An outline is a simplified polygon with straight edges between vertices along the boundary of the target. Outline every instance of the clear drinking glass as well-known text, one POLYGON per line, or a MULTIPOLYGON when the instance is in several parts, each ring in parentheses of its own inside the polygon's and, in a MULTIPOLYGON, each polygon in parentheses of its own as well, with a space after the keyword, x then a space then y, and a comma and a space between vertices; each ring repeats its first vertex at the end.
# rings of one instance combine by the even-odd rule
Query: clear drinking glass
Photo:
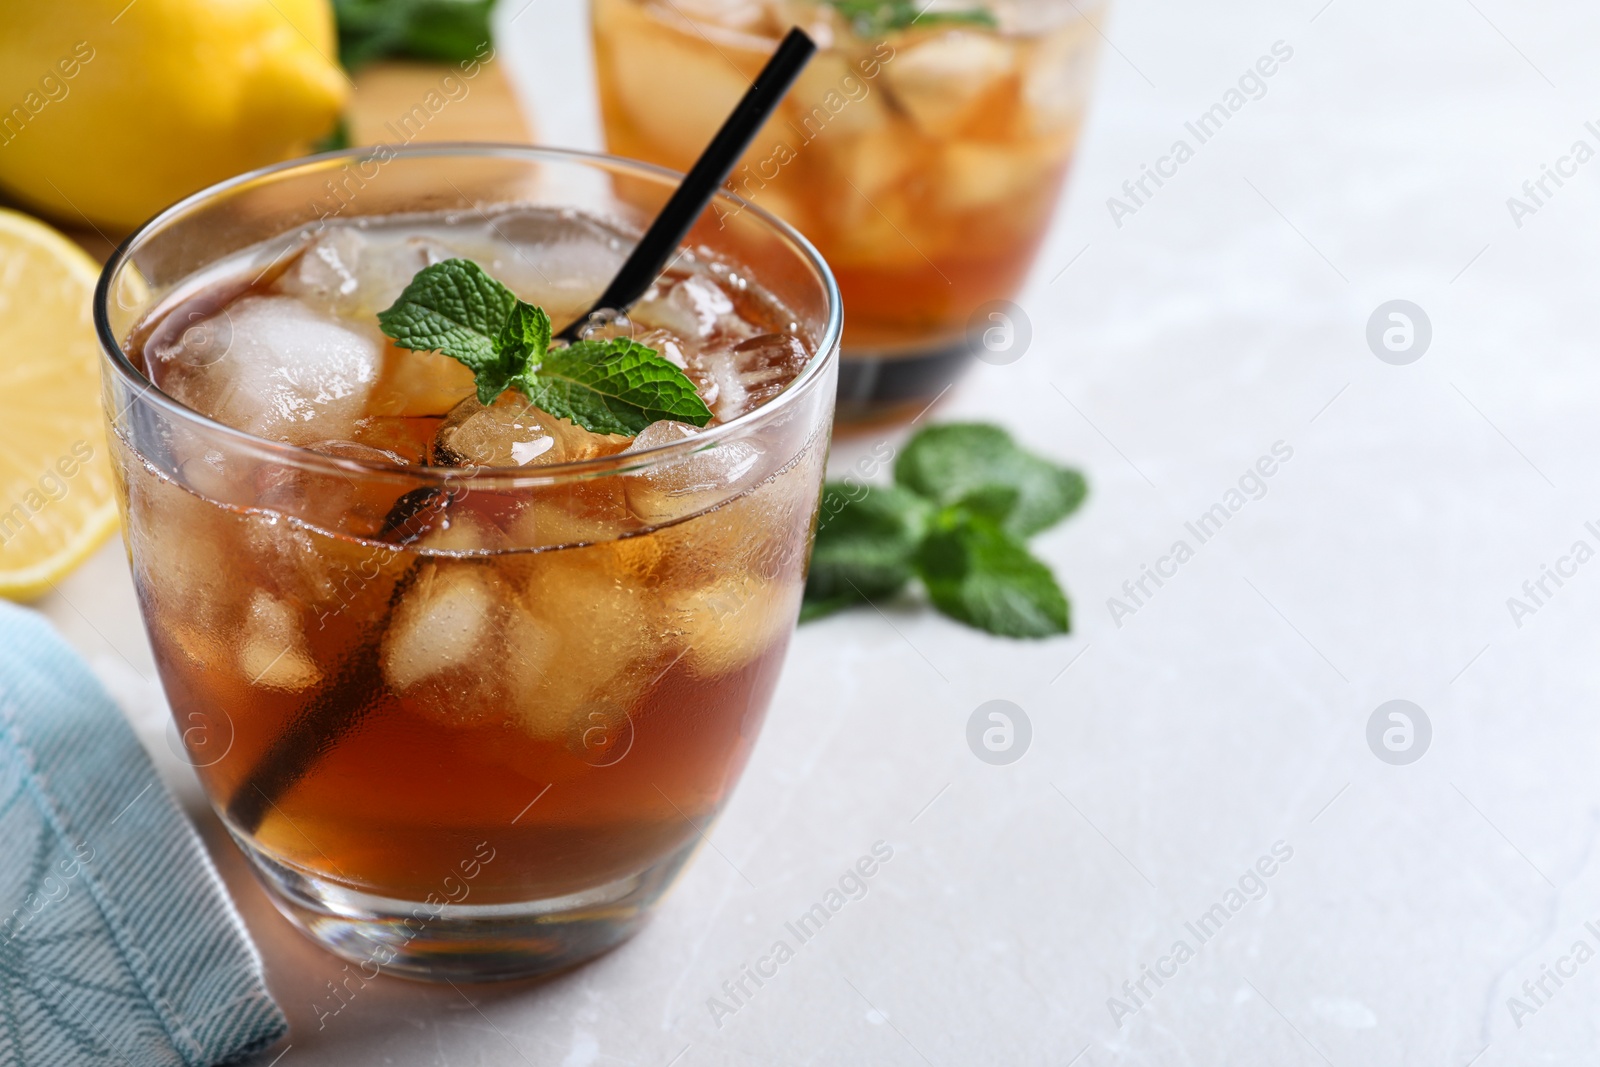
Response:
POLYGON ((1017 294, 1044 237, 1075 150, 1093 78, 1105 0, 722 0, 591 0, 599 92, 609 152, 682 169, 690 164, 791 25, 807 29, 822 48, 729 180, 731 188, 796 226, 820 248, 836 273, 847 309, 839 398, 841 419, 871 418, 919 409, 951 383, 995 323, 989 314, 1017 294))
POLYGON ((361 964, 422 978, 487 979, 542 973, 591 957, 630 935, 691 854, 738 778, 763 718, 797 617, 829 438, 842 313, 829 268, 801 236, 764 212, 725 196, 685 244, 741 269, 783 305, 815 356, 788 388, 755 410, 679 443, 566 464, 524 469, 432 468, 333 455, 257 437, 206 418, 153 387, 139 360, 140 329, 194 297, 196 275, 245 249, 263 272, 331 221, 392 225, 410 215, 471 221, 511 204, 570 206, 638 234, 675 187, 678 175, 627 160, 510 146, 436 145, 346 151, 265 169, 216 186, 177 204, 133 234, 106 266, 95 303, 105 357, 103 383, 127 544, 142 613, 177 728, 209 798, 282 912, 316 941, 361 964), (415 536, 442 513, 495 529, 492 544, 415 536), (453 666, 411 689, 395 677, 443 655, 453 666))

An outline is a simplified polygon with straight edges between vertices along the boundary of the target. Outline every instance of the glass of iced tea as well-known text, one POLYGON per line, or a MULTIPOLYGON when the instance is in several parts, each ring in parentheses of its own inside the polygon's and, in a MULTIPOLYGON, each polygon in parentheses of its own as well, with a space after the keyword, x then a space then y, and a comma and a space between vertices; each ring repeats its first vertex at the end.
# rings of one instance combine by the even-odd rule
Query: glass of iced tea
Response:
POLYGON ((894 415, 896 409, 916 411, 944 389, 989 338, 1025 279, 1051 217, 1077 142, 1093 73, 1104 0, 591 0, 600 98, 609 151, 682 169, 691 163, 790 25, 800 25, 823 47, 730 179, 730 188, 792 223, 818 245, 837 275, 848 313, 839 397, 841 419, 894 415))
POLYGON ((179 737, 212 803, 283 913, 318 942, 366 968, 426 978, 487 979, 540 973, 582 961, 629 936, 695 849, 738 779, 765 713, 797 618, 830 430, 842 312, 828 266, 793 229, 758 210, 702 219, 667 272, 628 314, 589 317, 586 338, 629 336, 680 366, 713 414, 704 428, 660 420, 630 436, 594 433, 535 408, 515 390, 485 406, 461 363, 391 345, 376 321, 420 269, 447 259, 469 259, 562 325, 584 314, 678 180, 669 171, 604 157, 511 147, 446 145, 354 150, 271 168, 224 183, 176 205, 134 234, 108 264, 95 302, 114 455, 138 599, 179 737))

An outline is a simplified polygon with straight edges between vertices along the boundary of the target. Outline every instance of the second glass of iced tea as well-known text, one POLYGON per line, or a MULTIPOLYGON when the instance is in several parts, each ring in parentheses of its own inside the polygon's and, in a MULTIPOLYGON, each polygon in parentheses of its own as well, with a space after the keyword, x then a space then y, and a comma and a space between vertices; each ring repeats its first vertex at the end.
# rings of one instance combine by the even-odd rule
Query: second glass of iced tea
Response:
POLYGON ((248 174, 176 205, 134 235, 107 266, 95 304, 106 362, 105 396, 137 595, 179 735, 211 801, 283 912, 316 940, 365 967, 426 978, 482 979, 539 973, 576 963, 628 937, 699 843, 739 776, 768 705, 798 613, 830 430, 841 309, 828 268, 802 237, 758 210, 702 220, 673 265, 629 315, 591 319, 588 336, 629 335, 682 366, 715 415, 704 429, 658 421, 634 437, 594 434, 534 408, 516 392, 484 407, 461 364, 388 344, 375 320, 419 269, 448 258, 470 258, 561 325, 585 312, 676 183, 677 175, 618 160, 512 147, 431 146, 351 151, 248 174))
POLYGON ((1007 328, 1005 302, 1018 293, 1046 231, 1077 143, 1093 74, 1102 0, 591 0, 601 107, 610 152, 675 167, 689 166, 790 25, 800 25, 823 47, 728 182, 735 191, 776 213, 815 241, 837 274, 847 311, 839 400, 841 419, 868 418, 919 409, 948 385, 981 345, 1007 328))

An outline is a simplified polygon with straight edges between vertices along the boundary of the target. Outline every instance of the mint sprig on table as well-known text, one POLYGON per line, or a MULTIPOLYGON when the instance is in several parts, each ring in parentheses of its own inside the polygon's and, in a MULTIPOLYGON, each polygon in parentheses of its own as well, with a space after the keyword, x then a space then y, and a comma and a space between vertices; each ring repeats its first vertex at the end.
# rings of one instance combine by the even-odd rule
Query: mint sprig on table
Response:
POLYGON ((542 308, 525 302, 469 259, 449 259, 420 270, 391 307, 377 315, 381 329, 398 347, 419 351, 438 351, 474 371, 478 400, 487 407, 510 387, 520 391, 534 406, 594 433, 636 435, 655 421, 672 420, 704 427, 713 415, 683 371, 652 349, 626 338, 586 340, 552 348, 552 323, 542 308))
POLYGON ((955 11, 928 11, 926 0, 919 4, 916 0, 823 0, 850 21, 859 36, 868 36, 907 29, 916 24, 970 24, 992 29, 999 25, 991 11, 980 7, 955 11))
POLYGON ((928 427, 912 437, 895 463, 893 485, 879 487, 830 482, 824 488, 819 523, 801 618, 806 622, 861 603, 895 595, 919 578, 935 608, 965 624, 1002 636, 1038 638, 1070 631, 1070 604, 1048 567, 1029 552, 1025 539, 1056 524, 1076 510, 1088 492, 1080 473, 1023 450, 998 426, 956 422, 928 427))

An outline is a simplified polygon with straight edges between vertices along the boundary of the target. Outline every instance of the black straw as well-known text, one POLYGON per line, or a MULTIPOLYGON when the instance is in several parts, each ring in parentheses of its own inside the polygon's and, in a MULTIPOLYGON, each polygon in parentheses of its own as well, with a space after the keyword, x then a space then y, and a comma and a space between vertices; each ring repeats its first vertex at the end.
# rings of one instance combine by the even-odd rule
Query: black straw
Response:
POLYGON ((759 75, 660 212, 612 282, 591 310, 557 335, 568 341, 577 341, 580 330, 596 310, 624 310, 640 299, 655 281, 818 48, 799 27, 791 29, 759 75))

